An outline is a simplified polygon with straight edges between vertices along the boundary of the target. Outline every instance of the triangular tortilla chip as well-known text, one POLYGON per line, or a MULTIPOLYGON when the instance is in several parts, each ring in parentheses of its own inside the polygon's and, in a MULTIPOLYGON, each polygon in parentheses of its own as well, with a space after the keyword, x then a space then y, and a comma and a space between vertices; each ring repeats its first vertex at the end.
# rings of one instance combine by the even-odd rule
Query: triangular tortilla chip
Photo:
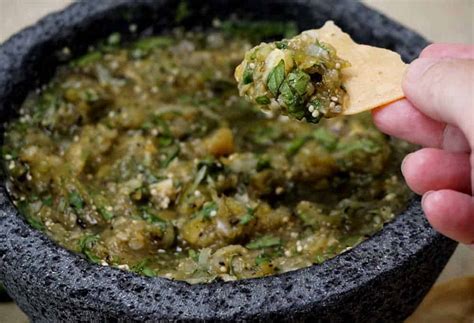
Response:
POLYGON ((331 21, 327 21, 323 27, 319 29, 311 30, 305 32, 316 38, 333 46, 336 50, 339 57, 350 62, 351 66, 342 70, 343 78, 343 83, 348 95, 348 101, 344 104, 345 106, 342 114, 349 115, 373 109, 405 97, 402 90, 402 81, 407 65, 401 59, 400 54, 386 49, 359 44, 353 41, 349 35, 345 33, 331 21))

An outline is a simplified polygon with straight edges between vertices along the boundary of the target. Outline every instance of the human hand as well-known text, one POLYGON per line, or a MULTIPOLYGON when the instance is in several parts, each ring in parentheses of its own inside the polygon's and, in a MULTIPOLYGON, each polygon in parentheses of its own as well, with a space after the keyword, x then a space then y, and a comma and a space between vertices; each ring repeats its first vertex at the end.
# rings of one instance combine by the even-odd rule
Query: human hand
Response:
POLYGON ((463 45, 433 44, 424 49, 419 58, 411 63, 403 81, 403 88, 406 98, 374 111, 373 116, 374 122, 381 131, 425 147, 406 156, 402 164, 402 172, 409 187, 415 192, 423 196, 422 206, 427 219, 437 231, 457 241, 468 244, 474 244, 474 152, 474 46, 463 45))

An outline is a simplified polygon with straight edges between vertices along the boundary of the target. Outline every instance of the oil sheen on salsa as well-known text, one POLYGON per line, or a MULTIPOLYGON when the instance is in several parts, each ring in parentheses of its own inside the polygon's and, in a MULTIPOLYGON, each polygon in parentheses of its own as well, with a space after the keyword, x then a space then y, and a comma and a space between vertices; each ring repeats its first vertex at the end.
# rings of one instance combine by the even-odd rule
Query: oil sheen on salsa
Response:
POLYGON ((247 51, 257 42, 235 28, 217 29, 205 33, 174 31, 168 35, 143 38, 133 42, 123 42, 119 34, 113 34, 85 55, 59 68, 50 83, 28 96, 21 108, 19 117, 7 126, 2 153, 12 199, 31 226, 42 231, 61 246, 80 254, 92 262, 148 276, 160 276, 192 283, 201 283, 222 280, 227 281, 278 274, 320 263, 354 246, 378 231, 406 205, 409 194, 398 170, 402 156, 410 147, 378 132, 373 126, 369 115, 323 120, 317 126, 283 117, 271 117, 239 96, 233 73, 247 51))

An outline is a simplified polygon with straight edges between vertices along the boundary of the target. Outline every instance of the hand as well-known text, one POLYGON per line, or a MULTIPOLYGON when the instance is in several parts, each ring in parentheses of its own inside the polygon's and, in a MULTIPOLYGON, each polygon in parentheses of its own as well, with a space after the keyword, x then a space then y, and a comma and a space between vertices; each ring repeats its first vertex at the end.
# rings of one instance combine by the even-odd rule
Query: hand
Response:
POLYGON ((381 131, 425 147, 406 156, 402 164, 402 171, 408 185, 415 192, 423 196, 422 206, 428 220, 437 231, 462 243, 474 244, 474 199, 473 195, 474 179, 474 46, 462 45, 435 44, 427 47, 409 67, 403 82, 403 90, 407 98, 373 111, 374 122, 381 131))

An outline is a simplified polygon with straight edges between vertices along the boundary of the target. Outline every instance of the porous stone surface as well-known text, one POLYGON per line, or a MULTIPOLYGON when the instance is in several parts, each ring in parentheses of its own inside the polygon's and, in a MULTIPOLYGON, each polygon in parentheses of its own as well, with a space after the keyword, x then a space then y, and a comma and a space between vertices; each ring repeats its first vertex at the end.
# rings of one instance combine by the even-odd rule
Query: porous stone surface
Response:
MULTIPOLYGON (((434 232, 423 216, 418 198, 414 198, 406 210, 380 232, 355 248, 322 264, 276 276, 232 282, 220 282, 204 285, 194 285, 158 278, 143 277, 116 269, 94 265, 55 244, 40 232, 34 230, 25 223, 9 199, 1 178, 0 189, 0 277, 10 294, 33 321, 40 322, 110 321, 207 320, 265 321, 274 320, 337 322, 400 322, 413 311, 431 286, 454 250, 456 243, 434 232)), ((26 93, 49 78, 60 61, 56 51, 68 45, 74 53, 83 52, 88 45, 114 31, 127 32, 129 23, 135 23, 140 31, 157 32, 173 24, 177 1, 120 1, 94 1, 75 4, 63 11, 49 16, 11 38, 0 47, 0 122, 4 123, 12 116, 26 93)), ((232 14, 249 19, 281 19, 297 21, 301 30, 320 26, 325 20, 332 19, 358 41, 397 50, 407 62, 413 59, 427 43, 418 35, 355 1, 236 1, 215 1, 189 1, 192 15, 183 21, 184 26, 209 25, 214 17, 225 18, 232 14)))

